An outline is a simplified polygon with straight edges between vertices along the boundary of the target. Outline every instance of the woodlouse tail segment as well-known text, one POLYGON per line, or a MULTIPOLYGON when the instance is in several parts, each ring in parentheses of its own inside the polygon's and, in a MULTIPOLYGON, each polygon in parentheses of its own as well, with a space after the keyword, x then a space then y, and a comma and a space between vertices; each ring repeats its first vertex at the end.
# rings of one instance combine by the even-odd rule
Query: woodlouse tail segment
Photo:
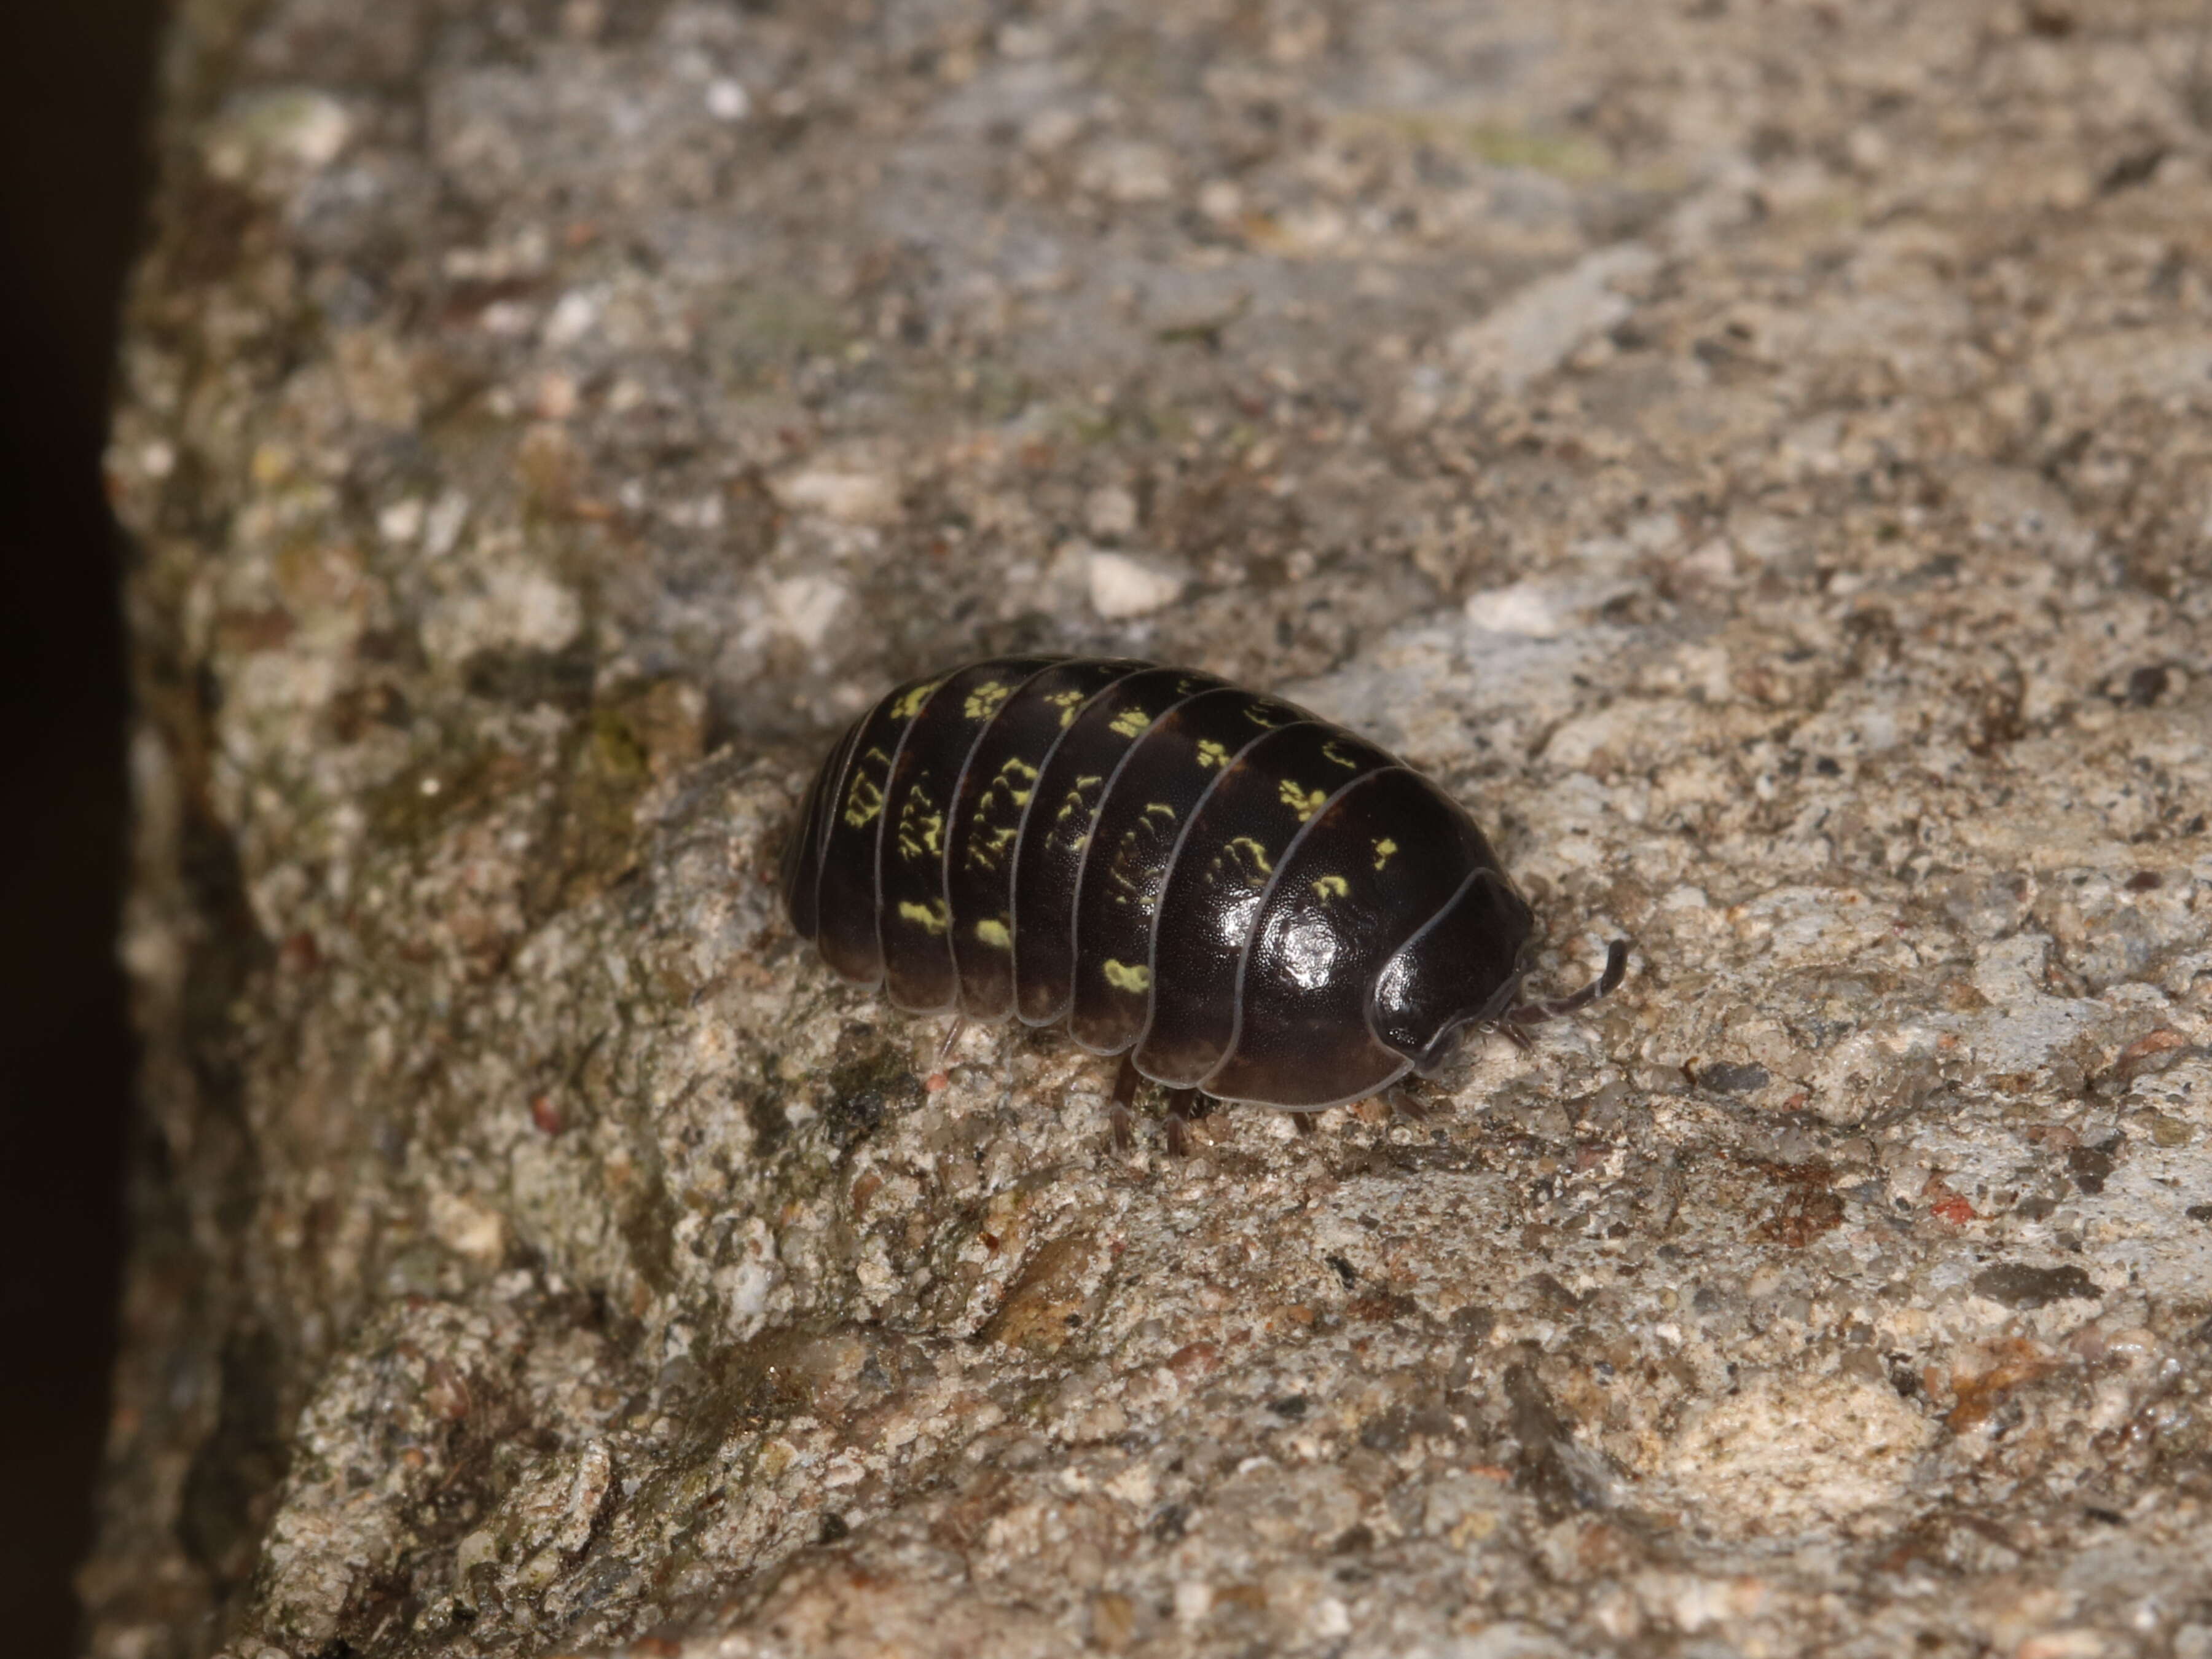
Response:
POLYGON ((1599 977, 1565 997, 1517 1005, 1506 1012, 1500 1020, 1500 1029, 1526 1047, 1516 1028, 1540 1024, 1574 1014, 1617 989, 1626 975, 1629 946, 1626 940, 1616 939, 1609 945, 1606 966, 1599 977))

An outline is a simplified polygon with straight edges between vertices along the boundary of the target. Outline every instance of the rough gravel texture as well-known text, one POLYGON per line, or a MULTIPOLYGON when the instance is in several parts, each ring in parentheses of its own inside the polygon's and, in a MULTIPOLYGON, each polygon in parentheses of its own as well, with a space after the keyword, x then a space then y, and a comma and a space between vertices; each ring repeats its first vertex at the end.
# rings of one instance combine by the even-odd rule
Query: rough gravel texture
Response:
POLYGON ((82 1576, 95 1659, 951 1655, 2176 1655, 2212 1644, 2212 50, 2194 0, 1938 5, 1125 0, 1033 8, 970 0, 183 0, 171 45, 158 226, 134 296, 112 483, 135 532, 139 826, 126 951, 146 1042, 146 1116, 102 1541, 82 1576), (1396 746, 1474 803, 1548 926, 1541 977, 1575 983, 1618 933, 1637 942, 1628 986, 1528 1055, 1478 1043, 1425 1122, 1339 1108, 1309 1140, 1266 1111, 1217 1113, 1187 1161, 1107 1144, 1108 1066, 1048 1036, 973 1030, 933 1077, 939 1032, 830 980, 775 914, 768 873, 818 745, 893 679, 964 656, 1040 647, 1182 659, 1294 696, 1396 746))

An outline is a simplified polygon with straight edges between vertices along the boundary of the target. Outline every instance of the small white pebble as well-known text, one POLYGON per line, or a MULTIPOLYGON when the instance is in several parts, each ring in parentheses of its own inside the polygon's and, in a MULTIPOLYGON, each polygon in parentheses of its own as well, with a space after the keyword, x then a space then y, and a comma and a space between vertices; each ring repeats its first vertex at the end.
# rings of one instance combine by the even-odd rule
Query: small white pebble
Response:
POLYGON ((1021 140, 1024 149, 1032 155, 1045 155, 1059 152, 1082 133, 1085 123, 1080 114, 1061 105, 1046 108, 1030 118, 1022 129, 1021 140))
POLYGON ((710 115, 720 121, 734 122, 744 119, 750 112, 751 103, 750 95, 742 83, 732 77, 720 77, 710 82, 706 91, 706 106, 710 115))
POLYGON ((425 550, 434 557, 443 557, 456 546, 470 511, 469 499, 458 490, 446 492, 429 511, 422 529, 425 550))
POLYGON ((276 93, 259 104, 252 118, 270 148, 307 168, 318 170, 330 164, 343 150, 351 133, 352 121, 344 106, 325 93, 310 90, 276 93))
POLYGON ((537 313, 533 307, 518 300, 501 300, 487 306, 480 315, 481 326, 489 333, 501 337, 516 337, 527 333, 535 325, 537 313))
POLYGON ((1554 599, 1535 583, 1523 582, 1474 594, 1466 602, 1465 613, 1471 623, 1486 631, 1544 639, 1553 638, 1566 631, 1568 622, 1554 599))
POLYGON ((476 1567, 496 1562, 499 1552, 497 1542, 489 1529, 482 1529, 465 1535, 457 1548, 454 1569, 456 1577, 464 1579, 476 1567))
POLYGON ((487 1260, 498 1256, 504 1249, 504 1218, 496 1212, 477 1205, 453 1193, 440 1191, 432 1193, 428 1206, 428 1219, 432 1231, 445 1246, 465 1256, 487 1260))
POLYGON ((769 603, 779 628, 811 650, 820 647, 848 596, 843 586, 831 579, 815 575, 803 575, 772 582, 769 588, 769 603))
POLYGON ((1080 172, 1080 181, 1085 188, 1120 203, 1130 204, 1165 200, 1174 193, 1175 159, 1163 146, 1139 142, 1121 142, 1103 145, 1087 159, 1080 172))
POLYGON ((1088 591, 1091 606, 1101 617, 1110 620, 1132 618, 1157 611, 1182 597, 1188 580, 1181 574, 1121 553, 1094 550, 1089 556, 1087 569, 1088 591))
POLYGON ((1137 1462, 1103 1482, 1103 1489, 1110 1495, 1136 1509, 1148 1508, 1157 1498, 1156 1478, 1149 1464, 1137 1462))
POLYGON ((379 512, 377 520, 379 533, 387 543, 398 544, 411 543, 422 533, 425 514, 424 504, 419 497, 409 497, 386 506, 379 512))
POLYGON ((1215 222, 1224 222, 1237 218, 1243 212, 1244 202, 1243 191, 1234 181, 1225 179, 1216 179, 1208 181, 1200 189, 1198 204, 1201 212, 1215 222))
POLYGON ((811 467, 787 477, 774 487, 777 497, 787 508, 818 511, 833 519, 853 523, 883 522, 896 516, 899 507, 896 481, 878 473, 811 467))
POLYGON ((546 319, 544 333, 545 343, 559 348, 574 344, 591 333, 598 324, 603 306, 598 295, 585 290, 574 290, 563 295, 546 319))

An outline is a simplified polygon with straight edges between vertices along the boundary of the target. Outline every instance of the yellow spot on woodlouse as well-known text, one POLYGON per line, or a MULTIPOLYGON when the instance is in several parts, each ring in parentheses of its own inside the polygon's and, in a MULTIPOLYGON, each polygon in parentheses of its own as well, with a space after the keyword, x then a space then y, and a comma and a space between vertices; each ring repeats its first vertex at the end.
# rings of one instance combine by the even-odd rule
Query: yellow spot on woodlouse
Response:
POLYGON ((898 913, 902 919, 915 923, 933 934, 943 933, 947 930, 948 916, 945 903, 941 900, 933 900, 925 902, 902 901, 898 906, 898 913))
POLYGON ((967 855, 967 867, 990 870, 997 869, 1017 837, 1018 829, 1004 828, 993 830, 988 835, 975 834, 969 837, 967 855))
POLYGON ((1007 791, 1012 805, 1018 807, 1026 805, 1030 798, 1031 791, 1021 784, 1033 783, 1038 775, 1038 769, 1018 758, 1010 758, 1001 764, 991 787, 994 790, 1002 787, 1007 791))
POLYGON ((942 681, 932 681, 914 688, 902 695, 889 711, 892 718, 909 720, 919 712, 942 681))
POLYGON ((1303 823, 1311 817, 1327 800, 1327 792, 1319 790, 1307 791, 1294 780, 1285 779, 1279 787, 1283 803, 1297 811, 1299 822, 1303 823))
POLYGON ((1079 775, 1055 816, 1055 824, 1064 823, 1079 811, 1085 810, 1085 792, 1099 785, 1103 781, 1103 775, 1079 775))
POLYGON ((1348 896, 1350 890, 1349 882, 1342 876, 1332 874, 1316 878, 1310 885, 1324 904, 1338 897, 1348 896))
POLYGON ((1080 707, 1087 699, 1087 694, 1080 690, 1069 690, 1048 695, 1045 700, 1061 709, 1060 725, 1063 728, 1071 724, 1080 707))
POLYGON ((843 816, 848 825, 855 829, 863 828, 878 815, 881 806, 881 794, 871 780, 857 779, 848 795, 843 816))
POLYGON ((1243 711, 1246 719, 1256 726, 1271 730, 1286 724, 1292 718, 1291 711, 1274 705, 1262 702, 1248 703, 1243 711))
POLYGON ((1374 844, 1376 857, 1374 868, 1380 872, 1393 855, 1400 850, 1397 843, 1392 839, 1387 837, 1377 840, 1374 844))
POLYGON ((1259 841, 1249 836, 1240 836, 1231 839, 1226 844, 1225 852, 1234 854, 1241 852, 1242 859, 1254 866, 1259 874, 1263 876, 1272 872, 1272 863, 1267 849, 1259 841))
POLYGON ((1140 708, 1130 708, 1117 714, 1109 724, 1109 730, 1119 735, 1133 738, 1145 731, 1152 722, 1152 716, 1140 708))
POLYGON ((1001 682, 994 680, 982 683, 969 692, 963 705, 963 714, 970 720, 984 720, 995 714, 1011 693, 1012 688, 1001 682))
POLYGON ((986 918, 976 922, 974 930, 975 937, 986 946, 1002 951, 1011 951, 1011 931, 1001 919, 986 918))
POLYGON ((1335 740, 1332 739, 1322 745, 1322 753, 1323 757, 1337 765, 1350 769, 1356 769, 1359 763, 1357 759, 1342 752, 1335 740))
POLYGON ((1139 830, 1126 831, 1106 867, 1107 880, 1121 891, 1109 896, 1115 904, 1127 908, 1133 901, 1141 902, 1151 895, 1151 883, 1140 848, 1139 830))
POLYGON ((921 808, 927 808, 928 801, 917 794, 910 794, 899 820, 897 843, 901 857, 908 860, 941 855, 944 818, 941 814, 927 814, 916 809, 917 799, 921 808))
POLYGON ((884 799, 880 783, 868 770, 865 763, 872 760, 887 771, 890 757, 879 748, 872 746, 862 757, 862 764, 856 769, 842 812, 845 822, 854 829, 863 828, 880 813, 884 799))
POLYGON ((1211 739, 1201 739, 1197 745, 1196 758, 1200 769, 1216 769, 1225 767, 1231 756, 1225 745, 1211 739))
POLYGON ((1141 993, 1148 989, 1152 981, 1151 970, 1146 966, 1128 964, 1109 958, 1103 963, 1102 971, 1108 983, 1116 988, 1128 993, 1141 993))

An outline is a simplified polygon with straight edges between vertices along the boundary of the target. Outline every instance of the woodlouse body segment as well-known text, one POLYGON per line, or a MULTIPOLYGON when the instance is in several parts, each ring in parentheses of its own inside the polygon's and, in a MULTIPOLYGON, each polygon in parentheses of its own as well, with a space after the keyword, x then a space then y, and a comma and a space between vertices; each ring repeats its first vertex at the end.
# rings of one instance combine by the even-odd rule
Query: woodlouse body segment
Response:
POLYGON ((1096 819, 1124 760, 1139 749, 1158 719, 1190 697, 1222 682, 1176 669, 1148 668, 1122 678, 1096 695, 1078 713, 1048 756, 1037 780, 1035 802, 1020 830, 1013 886, 1014 957, 1018 1015, 1031 1026, 1055 1024, 1066 1015, 1077 981, 1076 903, 1096 819))
POLYGON ((1075 928, 1083 947, 1082 971, 1076 976, 1069 1025, 1075 1041, 1097 1053, 1121 1053, 1142 1036, 1152 1003, 1154 926, 1170 866, 1190 815, 1224 771, 1267 732, 1302 718, 1291 706, 1224 685, 1185 699, 1162 718, 1158 728, 1126 757, 1095 822, 1076 900, 1075 928))
POLYGON ((945 884, 962 1012, 973 1018, 1000 1019, 1012 1012, 1014 996, 1013 884, 1018 842, 1042 767, 1060 737, 1092 696, 1145 665, 1125 661, 1086 659, 1053 664, 1024 682, 976 739, 963 766, 948 841, 945 884))
POLYGON ((1176 1091, 1308 1111, 1385 1090, 1411 1070, 1434 1071, 1469 1024, 1497 1022, 1508 1031, 1579 1008, 1620 981, 1626 946, 1614 945, 1603 980, 1561 1001, 1515 1005, 1533 919, 1468 814, 1427 780, 1374 745, 1285 702, 1234 688, 1209 675, 1128 660, 1006 658, 977 663, 896 687, 847 730, 816 777, 781 864, 784 897, 794 927, 844 976, 879 986, 901 1010, 1066 1026, 1077 1042, 1176 1091))
MULTIPOLYGON (((1279 864, 1340 785, 1391 764, 1389 756, 1337 728, 1304 717, 1266 732, 1232 763, 1195 810, 1176 853, 1154 922, 1152 1008, 1134 1059, 1145 1074, 1176 1087, 1203 1087, 1209 1074, 1227 1058, 1237 1031, 1241 973, 1245 952, 1279 864)), ((1333 1099, 1365 1091, 1348 1086, 1333 1099)))
POLYGON ((943 1012, 956 1004, 957 972, 951 948, 951 906, 944 881, 949 826, 962 767, 981 734, 1031 675, 1050 665, 1044 659, 1018 659, 976 664, 948 675, 935 685, 908 726, 892 768, 877 847, 877 915, 888 999, 903 1012, 943 1012))

